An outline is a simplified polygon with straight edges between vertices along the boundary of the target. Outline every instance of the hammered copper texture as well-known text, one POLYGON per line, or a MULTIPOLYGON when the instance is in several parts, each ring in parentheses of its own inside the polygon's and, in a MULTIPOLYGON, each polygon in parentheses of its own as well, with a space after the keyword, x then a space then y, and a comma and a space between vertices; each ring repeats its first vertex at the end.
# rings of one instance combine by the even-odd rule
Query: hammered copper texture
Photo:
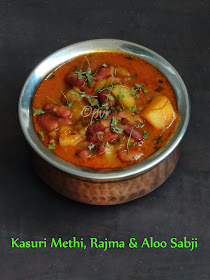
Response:
POLYGON ((178 161, 180 154, 180 145, 169 156, 151 170, 134 178, 115 182, 97 182, 85 181, 72 176, 57 169, 49 164, 38 156, 37 154, 33 153, 33 161, 34 167, 37 173, 43 180, 46 183, 56 191, 61 194, 73 200, 88 204, 101 205, 111 205, 124 203, 136 199, 145 195, 156 189, 159 186, 166 180, 173 171, 178 161))

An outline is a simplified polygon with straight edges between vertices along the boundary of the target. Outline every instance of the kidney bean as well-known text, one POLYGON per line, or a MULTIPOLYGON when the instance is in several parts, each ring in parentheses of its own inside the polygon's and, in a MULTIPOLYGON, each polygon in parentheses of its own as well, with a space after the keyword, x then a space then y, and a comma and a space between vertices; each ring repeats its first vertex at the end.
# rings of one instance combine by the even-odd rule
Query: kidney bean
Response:
POLYGON ((141 132, 136 128, 129 123, 127 121, 124 125, 124 132, 128 135, 130 135, 131 132, 131 138, 132 136, 135 140, 139 141, 143 140, 143 136, 141 132))
POLYGON ((94 77, 94 79, 95 81, 105 79, 111 76, 112 76, 112 75, 114 71, 114 67, 112 66, 108 66, 110 67, 104 67, 100 68, 94 77))
POLYGON ((97 134, 93 135, 90 135, 86 134, 87 138, 87 140, 93 143, 97 143, 99 139, 98 138, 97 134))
POLYGON ((43 114, 43 115, 38 116, 37 120, 38 120, 40 126, 44 129, 48 131, 52 131, 58 128, 59 127, 59 123, 57 119, 56 118, 52 116, 47 114, 43 114))
POLYGON ((101 105, 107 103, 108 103, 108 107, 110 108, 114 106, 116 103, 116 101, 114 95, 112 93, 111 94, 109 90, 104 90, 98 93, 98 95, 99 101, 101 105), (112 99, 113 97, 113 100, 110 100, 108 97, 109 95, 111 98, 112 99))
POLYGON ((107 128, 104 133, 103 143, 104 142, 110 142, 117 138, 118 134, 111 131, 107 128))
POLYGON ((98 122, 96 123, 95 123, 89 126, 86 133, 87 139, 88 141, 93 142, 98 142, 98 138, 96 133, 100 131, 103 131, 107 128, 104 125, 99 122, 98 122))
POLYGON ((79 87, 83 85, 86 79, 85 77, 81 79, 78 79, 78 75, 77 74, 69 73, 65 76, 65 81, 68 85, 73 86, 77 86, 79 87))
POLYGON ((92 134, 93 135, 98 132, 101 131, 105 130, 106 128, 101 122, 97 122, 93 124, 88 127, 87 132, 88 134, 92 134))
POLYGON ((121 151, 117 153, 118 158, 123 162, 127 162, 131 161, 138 160, 143 154, 138 151, 131 151, 123 150, 125 151, 121 151))
POLYGON ((45 112, 50 113, 56 116, 61 117, 71 117, 72 114, 70 109, 64 106, 59 106, 55 104, 45 104, 44 108, 45 112))
POLYGON ((78 157, 83 159, 88 158, 92 155, 91 154, 89 150, 82 150, 80 151, 76 154, 78 157))

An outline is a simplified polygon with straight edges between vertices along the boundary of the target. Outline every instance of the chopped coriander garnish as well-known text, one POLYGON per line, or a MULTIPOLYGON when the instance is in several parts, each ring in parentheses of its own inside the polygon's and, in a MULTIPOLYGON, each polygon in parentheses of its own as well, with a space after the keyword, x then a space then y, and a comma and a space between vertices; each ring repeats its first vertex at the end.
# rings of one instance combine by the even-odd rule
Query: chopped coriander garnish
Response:
POLYGON ((68 100, 67 99, 66 106, 67 108, 71 108, 72 106, 72 101, 68 100))
POLYGON ((80 80, 86 77, 84 76, 85 74, 86 73, 81 70, 78 71, 75 71, 74 74, 77 74, 78 79, 80 80))
POLYGON ((108 103, 103 103, 101 107, 102 110, 104 110, 108 111, 109 109, 108 103))
POLYGON ((133 88, 130 88, 131 92, 131 94, 135 99, 138 98, 139 98, 139 94, 135 92, 137 91, 133 88))
POLYGON ((116 126, 118 122, 118 121, 119 120, 114 117, 112 117, 111 127, 112 126, 116 126))
POLYGON ((91 74, 87 74, 87 79, 89 84, 91 84, 92 83, 94 79, 92 75, 91 77, 91 74))
POLYGON ((96 99, 95 98, 92 102, 91 97, 92 96, 87 96, 86 95, 87 99, 91 105, 91 106, 95 107, 93 106, 98 106, 99 108, 99 101, 96 99))
POLYGON ((91 68, 90 69, 90 64, 88 59, 85 55, 84 57, 85 57, 87 61, 89 66, 87 70, 85 71, 81 70, 73 72, 71 73, 73 74, 77 74, 79 80, 83 79, 84 77, 86 82, 87 80, 90 85, 93 81, 94 80, 91 68))
POLYGON ((33 115, 36 116, 37 115, 41 115, 45 113, 46 112, 39 108, 37 109, 33 109, 33 115))
POLYGON ((81 97, 85 97, 86 94, 84 93, 86 92, 80 91, 79 92, 79 93, 81 97))
POLYGON ((85 97, 86 93, 85 95, 85 92, 79 91, 80 92, 72 91, 71 92, 71 93, 81 98, 84 97, 85 97))
POLYGON ((89 75, 91 74, 91 68, 90 67, 86 70, 86 74, 89 75))
POLYGON ((116 133, 120 133, 124 130, 123 129, 116 126, 112 126, 114 127, 111 127, 111 131, 116 133))
POLYGON ((110 84, 108 85, 103 86, 95 91, 97 92, 95 93, 98 93, 104 90, 109 90, 111 92, 114 86, 114 84, 110 84))
POLYGON ((149 136, 149 132, 148 134, 145 130, 144 132, 143 139, 147 139, 149 136))
POLYGON ((105 68, 107 68, 109 66, 106 64, 101 65, 105 68))
POLYGON ((134 97, 136 94, 136 92, 134 88, 130 88, 131 92, 131 95, 134 97))
POLYGON ((117 127, 118 121, 119 120, 114 117, 112 117, 111 127, 111 131, 117 133, 121 133, 123 130, 123 128, 121 128, 117 127))
POLYGON ((40 130, 39 133, 42 140, 44 140, 44 135, 43 131, 40 130))
POLYGON ((120 88, 120 93, 123 93, 123 88, 120 88))
POLYGON ((50 144, 48 145, 48 149, 52 150, 55 149, 55 143, 50 144))
POLYGON ((129 147, 133 146, 133 143, 132 142, 128 142, 127 145, 129 147))
POLYGON ((135 75, 131 78, 134 79, 138 76, 136 75, 135 75))
POLYGON ((132 107, 134 108, 129 108, 131 111, 135 113, 137 111, 137 107, 132 107))
POLYGON ((81 97, 79 93, 74 91, 71 91, 71 94, 75 95, 79 97, 81 97))
POLYGON ((111 93, 107 94, 104 94, 107 96, 108 100, 113 101, 114 99, 114 98, 111 93))
POLYGON ((141 91, 145 93, 146 93, 150 92, 142 86, 146 85, 143 83, 139 84, 135 84, 135 85, 139 91, 141 91))

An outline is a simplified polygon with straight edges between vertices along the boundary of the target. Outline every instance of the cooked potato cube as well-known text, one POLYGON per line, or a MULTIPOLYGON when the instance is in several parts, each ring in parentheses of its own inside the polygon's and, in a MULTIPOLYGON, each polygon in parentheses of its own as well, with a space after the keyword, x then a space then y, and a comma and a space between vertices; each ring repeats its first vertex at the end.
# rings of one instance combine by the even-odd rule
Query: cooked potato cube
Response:
POLYGON ((71 108, 72 114, 72 119, 73 123, 75 123, 79 121, 81 118, 82 120, 82 114, 81 114, 85 105, 82 100, 79 104, 79 102, 74 102, 71 108))
POLYGON ((105 148, 105 154, 106 160, 110 161, 110 162, 114 160, 115 154, 114 147, 111 145, 107 146, 105 148))
POLYGON ((115 95, 119 97, 119 99, 123 105, 127 108, 131 108, 135 106, 135 100, 133 96, 132 97, 131 92, 129 88, 129 87, 121 85, 116 85, 113 89, 112 91, 115 95))
POLYGON ((79 134, 71 135, 67 135, 69 134, 62 133, 59 138, 59 144, 62 146, 75 146, 81 139, 82 141, 83 136, 79 134))
POLYGON ((168 126, 176 117, 176 113, 175 113, 170 101, 169 100, 166 96, 157 96, 152 99, 152 100, 143 111, 142 113, 142 117, 147 120, 147 121, 157 129, 162 129, 168 126))
POLYGON ((87 128, 85 127, 86 128, 81 128, 79 131, 80 134, 84 136, 85 136, 87 128))
POLYGON ((96 91, 103 87, 107 85, 120 83, 120 79, 118 78, 113 77, 109 77, 109 78, 101 80, 98 80, 95 85, 95 91, 96 91))
POLYGON ((122 67, 117 67, 119 68, 116 68, 115 72, 116 70, 116 74, 118 74, 123 77, 129 77, 130 75, 130 74, 127 69, 126 69, 122 67))
MULTIPOLYGON (((72 101, 79 102, 81 99, 81 97, 79 93, 80 89, 76 87, 72 88, 74 89, 68 90, 65 94, 65 95, 67 99, 72 101)), ((64 100, 65 102, 65 98, 64 96, 64 100)))
POLYGON ((62 125, 59 131, 60 134, 66 132, 70 132, 72 128, 70 127, 72 126, 68 126, 64 125, 63 127, 62 125))

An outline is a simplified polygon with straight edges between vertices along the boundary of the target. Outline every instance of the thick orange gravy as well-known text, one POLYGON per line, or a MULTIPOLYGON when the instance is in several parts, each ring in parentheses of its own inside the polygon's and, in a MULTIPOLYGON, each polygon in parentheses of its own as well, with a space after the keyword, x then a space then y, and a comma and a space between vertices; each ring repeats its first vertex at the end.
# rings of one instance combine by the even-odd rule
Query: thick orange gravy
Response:
POLYGON ((175 95, 170 84, 157 68, 137 57, 121 52, 111 51, 107 52, 96 52, 79 56, 56 69, 42 81, 34 96, 32 104, 34 127, 44 145, 60 158, 70 163, 85 167, 106 169, 123 167, 143 160, 165 146, 175 131, 179 121, 178 109, 175 95), (93 114, 86 117, 85 107, 93 114))

